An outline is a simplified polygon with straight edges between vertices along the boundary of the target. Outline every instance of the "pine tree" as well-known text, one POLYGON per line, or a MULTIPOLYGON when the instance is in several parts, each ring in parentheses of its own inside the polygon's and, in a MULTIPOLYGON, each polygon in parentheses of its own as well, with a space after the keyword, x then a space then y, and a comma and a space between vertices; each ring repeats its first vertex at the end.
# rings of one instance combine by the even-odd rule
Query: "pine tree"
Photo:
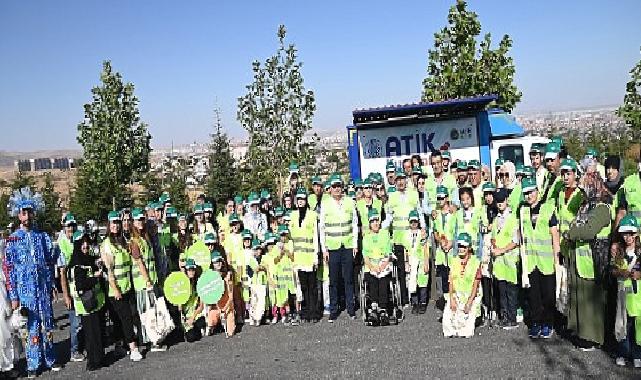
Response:
POLYGON ((206 193, 209 198, 213 199, 217 206, 224 205, 227 199, 235 194, 239 189, 241 175, 238 174, 234 159, 231 152, 230 141, 223 129, 222 122, 219 109, 215 107, 214 112, 215 119, 214 126, 214 132, 211 136, 211 142, 209 146, 209 164, 206 188, 206 193))

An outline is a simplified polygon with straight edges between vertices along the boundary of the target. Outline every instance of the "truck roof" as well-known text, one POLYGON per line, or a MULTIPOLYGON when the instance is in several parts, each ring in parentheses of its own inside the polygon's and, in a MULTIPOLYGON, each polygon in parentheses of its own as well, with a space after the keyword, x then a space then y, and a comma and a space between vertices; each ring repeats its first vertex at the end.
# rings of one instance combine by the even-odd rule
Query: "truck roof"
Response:
POLYGON ((354 126, 391 120, 418 118, 435 116, 442 117, 468 115, 484 110, 488 104, 498 99, 497 95, 485 95, 481 96, 462 98, 436 102, 426 102, 398 105, 394 105, 365 109, 357 109, 353 111, 353 120, 354 126))

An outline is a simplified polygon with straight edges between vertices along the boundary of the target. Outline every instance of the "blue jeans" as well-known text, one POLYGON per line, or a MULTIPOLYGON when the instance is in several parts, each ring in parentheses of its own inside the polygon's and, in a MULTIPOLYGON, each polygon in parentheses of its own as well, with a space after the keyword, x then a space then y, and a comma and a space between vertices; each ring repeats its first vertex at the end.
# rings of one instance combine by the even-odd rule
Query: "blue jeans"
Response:
POLYGON ((79 335, 81 324, 81 318, 76 314, 74 309, 70 309, 72 310, 68 310, 68 318, 70 325, 70 330, 71 351, 70 349, 71 354, 79 352, 79 335))
POLYGON ((330 303, 331 316, 337 316, 339 313, 338 303, 339 299, 339 294, 338 285, 341 279, 344 287, 346 308, 349 315, 351 316, 355 315, 354 295, 353 274, 353 254, 351 249, 342 247, 336 250, 329 250, 330 303))
POLYGON ((641 347, 636 343, 635 330, 635 317, 627 316, 627 330, 626 339, 619 341, 618 348, 618 356, 623 357, 627 359, 641 359, 641 347))

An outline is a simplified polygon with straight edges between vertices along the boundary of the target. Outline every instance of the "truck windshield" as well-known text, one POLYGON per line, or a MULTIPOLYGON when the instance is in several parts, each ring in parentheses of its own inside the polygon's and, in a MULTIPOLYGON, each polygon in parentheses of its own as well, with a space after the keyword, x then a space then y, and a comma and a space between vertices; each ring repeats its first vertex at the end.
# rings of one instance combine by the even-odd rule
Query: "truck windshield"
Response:
POLYGON ((506 145, 499 147, 499 157, 505 160, 508 160, 515 164, 524 164, 523 146, 519 144, 515 144, 511 145, 506 145))

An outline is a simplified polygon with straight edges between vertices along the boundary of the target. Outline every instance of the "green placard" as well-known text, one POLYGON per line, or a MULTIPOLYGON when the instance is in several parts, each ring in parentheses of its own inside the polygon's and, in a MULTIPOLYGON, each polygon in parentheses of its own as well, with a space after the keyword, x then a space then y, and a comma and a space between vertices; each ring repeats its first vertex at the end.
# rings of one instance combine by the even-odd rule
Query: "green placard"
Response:
POLYGON ((193 244, 189 247, 185 253, 185 258, 192 258, 196 263, 204 269, 209 268, 211 261, 211 254, 208 248, 202 240, 198 240, 193 244))
POLYGON ((219 272, 212 270, 206 270, 200 277, 197 283, 197 292, 203 303, 209 305, 216 304, 222 296, 225 290, 225 283, 219 272))
POLYGON ((169 302, 175 305, 183 305, 189 300, 191 292, 191 287, 189 278, 182 272, 173 272, 166 278, 164 285, 164 295, 169 302))

